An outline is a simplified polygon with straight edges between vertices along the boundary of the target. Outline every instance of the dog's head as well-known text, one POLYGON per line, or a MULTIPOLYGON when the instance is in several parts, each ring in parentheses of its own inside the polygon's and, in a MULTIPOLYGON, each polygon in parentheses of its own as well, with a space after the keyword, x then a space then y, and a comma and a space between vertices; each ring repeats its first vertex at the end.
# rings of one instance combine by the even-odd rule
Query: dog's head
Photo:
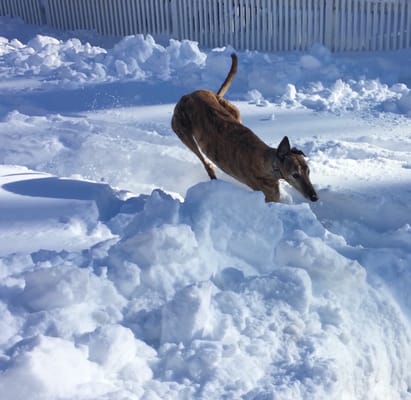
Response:
POLYGON ((287 136, 285 136, 278 147, 276 154, 276 159, 274 162, 274 168, 279 169, 282 178, 286 180, 289 184, 299 191, 305 197, 313 201, 317 201, 318 197, 309 178, 310 171, 305 159, 304 153, 300 150, 291 147, 287 136))

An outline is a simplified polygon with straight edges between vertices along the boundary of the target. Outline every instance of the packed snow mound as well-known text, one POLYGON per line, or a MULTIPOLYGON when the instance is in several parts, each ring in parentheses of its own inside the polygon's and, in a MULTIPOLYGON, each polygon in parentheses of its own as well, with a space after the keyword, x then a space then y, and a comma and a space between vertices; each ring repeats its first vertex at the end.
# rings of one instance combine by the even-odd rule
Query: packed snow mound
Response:
MULTIPOLYGON (((389 295, 375 290, 367 283, 365 270, 359 263, 346 258, 338 250, 345 240, 325 230, 307 205, 266 204, 261 193, 246 190, 221 180, 196 185, 189 190, 183 203, 157 189, 151 194, 128 199, 106 224, 116 236, 97 243, 88 251, 57 252, 46 249, 28 254, 11 254, 2 260, 2 289, 13 293, 13 303, 0 302, 0 316, 8 325, 0 334, 2 350, 0 388, 6 398, 66 399, 117 398, 217 398, 340 399, 343 392, 347 398, 405 398, 410 380, 409 327, 389 295), (396 363, 392 362, 400 352, 403 356, 396 363)), ((108 206, 117 206, 116 200, 107 196, 108 206)))
MULTIPOLYGON (((205 52, 199 49, 197 42, 170 40, 167 46, 160 45, 150 36, 137 35, 124 37, 110 50, 82 42, 78 39, 59 40, 51 36, 38 35, 24 44, 16 39, 9 40, 0 36, 0 56, 3 61, 0 65, 0 76, 4 78, 11 77, 31 77, 41 80, 41 85, 56 84, 68 88, 73 88, 118 81, 150 82, 169 81, 172 85, 192 90, 200 88, 217 89, 226 75, 231 63, 230 54, 235 50, 230 47, 205 52)), ((380 56, 371 70, 368 62, 362 62, 359 52, 354 65, 351 58, 332 54, 323 46, 315 45, 308 54, 300 53, 268 54, 247 51, 239 53, 240 66, 232 90, 237 98, 247 98, 247 92, 256 91, 265 98, 285 106, 296 105, 312 109, 333 111, 373 109, 389 111, 409 115, 411 111, 411 102, 408 98, 411 77, 405 63, 401 61, 401 51, 380 56)))

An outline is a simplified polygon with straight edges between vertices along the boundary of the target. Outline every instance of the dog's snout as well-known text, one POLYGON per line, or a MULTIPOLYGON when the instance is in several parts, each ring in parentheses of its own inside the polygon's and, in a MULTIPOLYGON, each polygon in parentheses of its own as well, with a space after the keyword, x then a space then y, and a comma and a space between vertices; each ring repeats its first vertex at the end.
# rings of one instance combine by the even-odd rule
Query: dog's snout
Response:
POLYGON ((316 202, 318 199, 318 197, 316 193, 314 193, 310 196, 310 200, 314 202, 316 202))

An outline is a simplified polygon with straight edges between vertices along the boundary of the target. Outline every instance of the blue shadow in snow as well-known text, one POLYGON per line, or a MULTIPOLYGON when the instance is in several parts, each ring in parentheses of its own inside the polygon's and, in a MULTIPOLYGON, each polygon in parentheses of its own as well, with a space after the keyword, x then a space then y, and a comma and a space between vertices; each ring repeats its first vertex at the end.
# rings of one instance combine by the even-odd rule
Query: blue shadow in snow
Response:
POLYGON ((16 110, 26 115, 37 116, 46 115, 50 113, 75 114, 88 111, 147 105, 172 104, 176 103, 185 92, 168 81, 155 84, 146 82, 131 82, 116 82, 91 85, 79 88, 71 88, 51 87, 47 90, 42 89, 38 90, 13 91, 7 90, 0 93, 0 118, 6 116, 8 112, 16 110))
POLYGON ((97 207, 99 214, 99 219, 104 222, 109 220, 120 212, 127 213, 135 213, 141 211, 144 207, 146 198, 143 196, 131 198, 125 201, 119 199, 109 185, 84 181, 67 179, 62 179, 55 177, 47 177, 49 178, 30 179, 8 183, 3 185, 3 189, 9 192, 20 195, 26 196, 59 199, 94 201, 97 207))

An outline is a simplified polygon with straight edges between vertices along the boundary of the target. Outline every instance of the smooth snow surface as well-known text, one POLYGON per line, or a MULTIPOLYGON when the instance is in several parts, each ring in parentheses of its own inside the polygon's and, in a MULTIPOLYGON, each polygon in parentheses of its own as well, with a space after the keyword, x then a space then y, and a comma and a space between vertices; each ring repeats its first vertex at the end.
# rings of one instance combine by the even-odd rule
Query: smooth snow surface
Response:
POLYGON ((198 88, 218 89, 230 66, 231 48, 200 50, 195 42, 173 40, 166 44, 138 35, 120 39, 114 44, 90 32, 64 33, 29 26, 3 18, 0 22, 0 398, 7 400, 243 399, 248 400, 382 400, 411 399, 411 133, 411 52, 331 54, 325 47, 315 46, 308 53, 279 53, 239 52, 239 72, 227 96, 240 108, 244 123, 275 148, 285 135, 308 156, 312 179, 321 200, 310 204, 285 183, 281 185, 282 203, 266 205, 262 193, 253 192, 218 170, 218 180, 210 182, 200 162, 171 131, 170 121, 174 105, 183 94, 198 88))

